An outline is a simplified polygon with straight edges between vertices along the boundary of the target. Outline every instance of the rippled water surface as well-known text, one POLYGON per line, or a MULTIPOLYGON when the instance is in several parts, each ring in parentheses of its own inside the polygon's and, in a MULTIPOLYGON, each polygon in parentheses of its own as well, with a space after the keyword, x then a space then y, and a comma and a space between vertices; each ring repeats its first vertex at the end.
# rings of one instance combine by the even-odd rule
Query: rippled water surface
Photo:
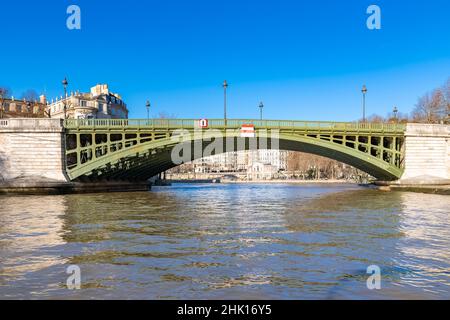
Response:
POLYGON ((276 299, 418 299, 450 299, 450 197, 398 192, 385 192, 352 186, 310 185, 178 185, 156 188, 146 193, 119 193, 34 197, 0 196, 0 299, 52 299, 276 299), (377 264, 382 270, 382 289, 371 291, 366 288, 367 268, 377 264), (81 270, 82 290, 70 291, 66 287, 68 265, 78 265, 81 270))

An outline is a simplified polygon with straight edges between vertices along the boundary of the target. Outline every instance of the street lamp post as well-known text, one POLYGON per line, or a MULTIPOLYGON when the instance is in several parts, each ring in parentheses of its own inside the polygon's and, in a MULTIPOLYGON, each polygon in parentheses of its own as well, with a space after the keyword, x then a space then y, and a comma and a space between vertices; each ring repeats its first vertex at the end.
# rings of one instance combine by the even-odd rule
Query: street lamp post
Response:
POLYGON ((1 87, 0 89, 0 119, 4 118, 3 117, 3 105, 4 103, 3 99, 4 95, 4 91, 1 87))
POLYGON ((147 113, 147 117, 148 125, 150 121, 149 122, 150 115, 149 117, 149 112, 151 105, 149 101, 147 99, 146 105, 147 113))
POLYGON ((393 110, 394 116, 395 121, 398 123, 398 108, 395 106, 393 110))
POLYGON ((32 114, 31 107, 31 103, 29 100, 26 105, 27 107, 27 116, 30 117, 31 117, 31 112, 32 114))
POLYGON ((227 124, 227 92, 228 84, 226 80, 223 82, 224 94, 224 121, 225 127, 227 124))
POLYGON ((363 122, 366 122, 366 95, 368 91, 367 87, 365 86, 367 85, 363 85, 362 91, 363 95, 363 122))
POLYGON ((67 118, 67 90, 68 82, 66 78, 66 76, 62 82, 62 84, 64 88, 64 98, 65 96, 64 103, 64 120, 68 119, 67 118))
POLYGON ((263 120, 263 111, 264 105, 262 101, 259 106, 260 110, 260 120, 263 120))

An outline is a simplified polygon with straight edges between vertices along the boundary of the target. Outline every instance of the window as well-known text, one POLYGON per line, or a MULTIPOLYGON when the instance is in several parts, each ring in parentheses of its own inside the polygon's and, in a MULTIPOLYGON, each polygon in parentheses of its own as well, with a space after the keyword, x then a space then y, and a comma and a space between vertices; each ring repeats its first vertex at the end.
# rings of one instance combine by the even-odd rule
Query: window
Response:
POLYGON ((80 101, 81 108, 82 107, 86 107, 87 105, 87 101, 80 101))
POLYGON ((16 107, 16 112, 21 113, 22 111, 22 106, 17 104, 16 107))
POLYGON ((10 104, 9 103, 5 103, 4 106, 4 110, 5 112, 9 112, 10 110, 10 104))

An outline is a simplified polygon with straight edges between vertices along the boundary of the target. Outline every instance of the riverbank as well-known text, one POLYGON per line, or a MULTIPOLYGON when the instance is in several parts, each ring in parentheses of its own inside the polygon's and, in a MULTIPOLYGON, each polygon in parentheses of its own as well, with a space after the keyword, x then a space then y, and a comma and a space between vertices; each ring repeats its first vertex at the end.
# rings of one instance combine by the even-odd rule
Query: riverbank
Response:
POLYGON ((250 181, 240 180, 235 181, 227 180, 223 180, 219 182, 207 179, 190 179, 188 180, 168 180, 169 184, 178 184, 182 183, 187 184, 212 184, 216 183, 227 184, 240 184, 244 185, 255 184, 270 184, 305 185, 357 185, 371 188, 375 188, 382 191, 396 191, 420 193, 427 194, 450 195, 450 185, 404 185, 381 183, 359 183, 354 181, 342 180, 264 180, 254 180, 250 181))
POLYGON ((17 179, 14 181, 0 183, 0 195, 53 195, 76 194, 96 193, 119 192, 138 192, 150 190, 151 186, 146 182, 128 182, 124 181, 112 182, 108 181, 95 183, 67 182, 53 181, 49 180, 45 181, 36 179, 37 180, 25 179, 17 179))
POLYGON ((184 183, 188 184, 190 183, 194 184, 197 183, 201 184, 210 183, 235 184, 358 184, 357 182, 344 180, 284 180, 280 179, 268 180, 240 180, 232 181, 234 180, 214 179, 196 179, 182 180, 184 179, 170 180, 169 178, 168 183, 184 183))
POLYGON ((87 183, 66 183, 46 181, 47 182, 23 181, 5 184, 5 183, 0 184, 0 194, 13 195, 47 195, 70 194, 95 193, 116 192, 140 192, 150 190, 152 186, 165 186, 169 187, 173 184, 234 184, 247 185, 274 184, 297 185, 355 185, 376 188, 382 191, 396 191, 422 193, 427 194, 450 195, 450 185, 406 185, 382 183, 372 183, 362 184, 354 181, 342 180, 254 180, 250 181, 240 180, 234 181, 230 180, 206 179, 172 180, 169 179, 160 181, 152 184, 139 182, 109 182, 87 183))
POLYGON ((418 186, 410 185, 391 185, 389 186, 377 186, 379 190, 386 191, 394 191, 411 192, 427 194, 446 195, 450 195, 450 185, 422 185, 418 186))
MULTIPOLYGON (((187 180, 179 179, 170 179, 165 181, 168 181, 162 185, 167 186, 169 186, 173 184, 181 184, 179 183, 188 184, 206 184, 221 183, 221 180, 219 179, 191 179, 187 180)), ((155 186, 159 186, 162 184, 155 184, 155 186)))
POLYGON ((237 184, 262 184, 260 183, 269 184, 357 184, 357 183, 353 181, 341 180, 280 180, 274 179, 276 180, 263 180, 241 181, 222 181, 222 183, 237 184))

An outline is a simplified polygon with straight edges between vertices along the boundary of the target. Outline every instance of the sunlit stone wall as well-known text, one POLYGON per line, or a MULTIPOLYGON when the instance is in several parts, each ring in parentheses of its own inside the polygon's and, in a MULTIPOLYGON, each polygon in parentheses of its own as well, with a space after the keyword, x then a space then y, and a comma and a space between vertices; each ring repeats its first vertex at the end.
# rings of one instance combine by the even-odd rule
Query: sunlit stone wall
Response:
POLYGON ((408 124, 406 133, 405 154, 405 171, 400 182, 417 184, 438 183, 443 183, 450 182, 450 125, 408 124))
POLYGON ((68 180, 65 175, 64 164, 63 128, 60 119, 0 119, 0 183, 19 181, 35 181, 37 182, 46 181, 64 182, 68 180))

